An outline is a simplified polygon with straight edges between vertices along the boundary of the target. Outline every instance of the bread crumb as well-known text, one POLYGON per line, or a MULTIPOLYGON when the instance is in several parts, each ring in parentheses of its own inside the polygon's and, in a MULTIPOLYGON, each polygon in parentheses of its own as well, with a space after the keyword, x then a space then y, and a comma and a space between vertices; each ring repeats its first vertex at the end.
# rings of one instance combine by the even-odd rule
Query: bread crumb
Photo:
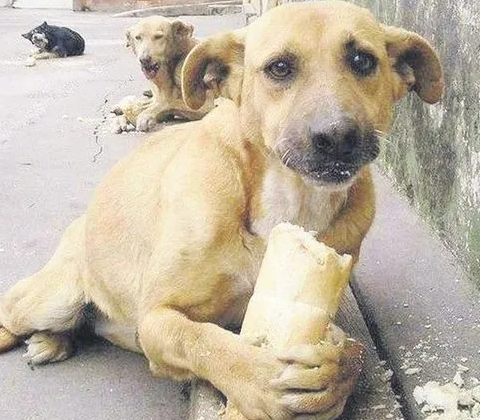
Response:
POLYGON ((464 381, 461 375, 461 371, 457 371, 452 381, 454 384, 461 388, 462 387, 465 385, 464 381))
MULTIPOLYGON (((461 375, 463 371, 460 368, 456 373, 452 381, 441 385, 437 382, 433 381, 428 382, 423 386, 417 386, 413 392, 413 396, 418 405, 423 405, 421 411, 429 415, 424 420, 479 420, 480 412, 480 386, 478 385, 470 389, 465 389, 465 382, 461 375)), ((470 383, 474 382, 470 378, 470 383)))
POLYGON ((384 382, 389 382, 393 376, 393 371, 390 369, 389 369, 385 371, 382 378, 384 382))

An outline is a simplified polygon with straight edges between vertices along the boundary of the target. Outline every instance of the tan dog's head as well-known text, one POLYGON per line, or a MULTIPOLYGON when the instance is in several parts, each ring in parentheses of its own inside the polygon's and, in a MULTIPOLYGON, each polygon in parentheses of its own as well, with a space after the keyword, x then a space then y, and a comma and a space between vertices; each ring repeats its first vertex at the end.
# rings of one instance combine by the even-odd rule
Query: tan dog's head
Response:
POLYGON ((210 38, 192 50, 183 66, 182 85, 185 102, 192 108, 198 108, 204 103, 206 90, 214 85, 221 95, 233 99, 240 108, 243 136, 261 141, 277 155, 285 165, 300 173, 313 182, 342 188, 349 185, 362 166, 372 161, 379 153, 379 136, 389 129, 392 105, 413 89, 427 103, 436 103, 443 93, 442 70, 438 59, 428 42, 418 35, 402 29, 380 25, 367 10, 338 0, 307 3, 292 3, 273 9, 243 30, 210 38))
POLYGON ((162 65, 167 65, 173 61, 176 57, 187 53, 193 33, 193 26, 187 23, 178 20, 172 21, 160 16, 151 16, 143 19, 126 31, 126 46, 132 49, 134 53, 138 58, 143 72, 148 79, 154 79, 162 65))

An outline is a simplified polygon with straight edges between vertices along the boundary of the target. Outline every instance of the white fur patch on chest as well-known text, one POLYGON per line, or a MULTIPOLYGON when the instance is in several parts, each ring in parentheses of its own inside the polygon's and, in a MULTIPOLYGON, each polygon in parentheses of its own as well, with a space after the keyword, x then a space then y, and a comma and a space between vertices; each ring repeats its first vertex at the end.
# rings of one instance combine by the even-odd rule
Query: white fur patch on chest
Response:
MULTIPOLYGON (((261 215, 253 221, 252 227, 254 232, 263 238, 267 239, 273 227, 282 222, 288 222, 301 226, 308 231, 324 232, 329 226, 339 209, 340 203, 334 205, 331 199, 332 191, 326 188, 316 186, 305 182, 302 178, 283 166, 275 165, 268 169, 265 177, 261 195, 261 215)), ((347 191, 344 191, 345 201, 347 196, 347 191)))

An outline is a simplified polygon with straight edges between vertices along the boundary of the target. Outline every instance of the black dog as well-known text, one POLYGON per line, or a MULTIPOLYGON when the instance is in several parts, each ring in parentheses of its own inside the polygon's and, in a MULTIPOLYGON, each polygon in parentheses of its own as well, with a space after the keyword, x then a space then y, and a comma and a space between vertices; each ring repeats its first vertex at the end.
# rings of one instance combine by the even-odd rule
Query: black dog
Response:
POLYGON ((74 31, 68 28, 48 25, 47 22, 43 22, 43 23, 29 32, 21 35, 25 38, 31 41, 33 45, 38 48, 38 52, 33 53, 31 57, 38 58, 47 58, 73 56, 83 54, 85 46, 85 42, 81 35, 74 31))

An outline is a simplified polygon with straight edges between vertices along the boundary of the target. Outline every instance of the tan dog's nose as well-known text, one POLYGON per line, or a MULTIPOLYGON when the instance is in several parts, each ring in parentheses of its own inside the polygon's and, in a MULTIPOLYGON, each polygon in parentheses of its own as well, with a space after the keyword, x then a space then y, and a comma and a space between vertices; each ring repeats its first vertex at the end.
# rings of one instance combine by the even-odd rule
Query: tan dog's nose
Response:
POLYGON ((334 122, 323 122, 315 127, 311 130, 311 141, 315 149, 325 155, 329 155, 333 158, 345 160, 349 158, 354 153, 355 149, 361 142, 361 133, 358 124, 347 118, 334 122))

